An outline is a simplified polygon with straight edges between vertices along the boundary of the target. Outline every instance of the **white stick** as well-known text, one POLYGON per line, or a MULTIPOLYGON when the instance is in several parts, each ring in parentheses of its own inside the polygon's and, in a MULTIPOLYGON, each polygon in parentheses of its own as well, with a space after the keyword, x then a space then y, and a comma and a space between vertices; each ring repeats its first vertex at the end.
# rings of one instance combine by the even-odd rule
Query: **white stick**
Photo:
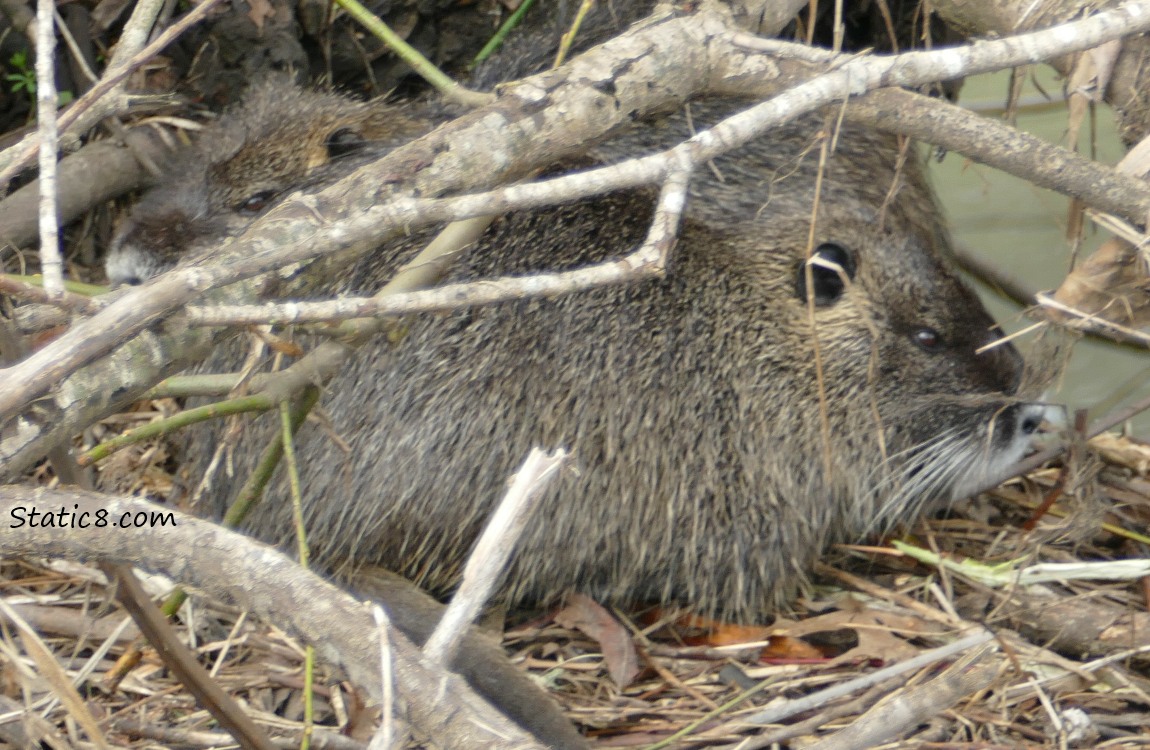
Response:
POLYGON ((511 486, 485 528, 465 566, 460 587, 423 649, 424 656, 433 664, 445 665, 450 659, 467 628, 490 596, 529 517, 532 504, 557 471, 567 454, 565 449, 557 449, 549 455, 534 447, 516 475, 511 486))
POLYGON ((51 299, 63 296, 63 265, 59 247, 56 173, 57 135, 56 111, 57 95, 54 78, 55 31, 54 14, 55 9, 54 0, 37 0, 36 60, 35 65, 38 131, 40 136, 39 154, 40 190, 39 217, 40 241, 40 258, 45 290, 51 299))

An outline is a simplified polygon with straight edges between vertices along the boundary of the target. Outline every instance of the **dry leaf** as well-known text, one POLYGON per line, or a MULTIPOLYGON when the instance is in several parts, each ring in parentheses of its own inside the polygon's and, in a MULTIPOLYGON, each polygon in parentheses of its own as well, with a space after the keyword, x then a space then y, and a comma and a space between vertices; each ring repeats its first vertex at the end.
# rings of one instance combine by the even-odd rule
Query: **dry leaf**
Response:
POLYGON ((264 21, 275 16, 276 12, 269 0, 248 0, 250 9, 247 15, 259 31, 263 31, 264 21))
MULTIPOLYGON (((1067 87, 1068 122, 1066 140, 1066 147, 1076 151, 1082 124, 1091 105, 1101 101, 1109 82, 1114 65, 1121 48, 1120 41, 1112 41, 1080 54, 1068 80, 1067 87)), ((1084 219, 1084 204, 1075 198, 1069 205, 1066 237, 1072 240, 1081 235, 1084 219)))
POLYGON ((825 660, 829 655, 819 648, 799 638, 787 636, 770 636, 769 645, 763 649, 759 656, 759 660, 772 662, 789 661, 825 660))
POLYGON ((567 606, 553 618, 561 626, 580 631, 599 642, 610 675, 618 687, 625 688, 634 680, 639 671, 638 655, 630 634, 607 610, 589 597, 581 594, 570 594, 567 600, 567 606))
POLYGON ((685 640, 691 645, 724 646, 768 640, 769 632, 772 628, 768 626, 750 626, 730 624, 711 621, 706 628, 706 634, 698 638, 690 638, 685 640))
POLYGON ((830 665, 865 659, 878 659, 888 663, 917 655, 918 650, 902 638, 893 634, 897 631, 912 637, 916 633, 933 633, 937 631, 935 627, 918 618, 865 607, 834 611, 788 625, 784 632, 772 634, 772 640, 779 636, 801 637, 824 632, 851 629, 857 633, 858 639, 857 645, 831 660, 830 665))
POLYGON ((1117 171, 1137 177, 1143 178, 1150 174, 1150 135, 1142 140, 1128 151, 1124 157, 1115 166, 1117 171))
POLYGON ((1150 474, 1150 443, 1140 441, 1110 433, 1103 433, 1091 439, 1089 443, 1090 447, 1098 451, 1108 463, 1126 467, 1142 475, 1150 474))
POLYGON ((1150 326, 1150 276, 1147 272, 1145 259, 1133 246, 1121 239, 1113 238, 1106 242, 1066 278, 1053 296, 1053 300, 1072 311, 1063 310, 1047 305, 1044 310, 1050 319, 1076 328, 1089 330, 1105 327, 1089 319, 1096 317, 1125 328, 1136 329, 1150 326))
POLYGON ((1071 148, 1076 147, 1079 132, 1089 104, 1102 101, 1103 94, 1108 86, 1115 62, 1121 50, 1121 41, 1114 40, 1080 54, 1067 82, 1068 104, 1069 111, 1067 145, 1071 148))
POLYGON ((264 327, 260 326, 253 326, 249 328, 252 333, 269 346, 270 349, 278 353, 293 357, 301 357, 306 353, 298 344, 291 340, 272 333, 264 327))

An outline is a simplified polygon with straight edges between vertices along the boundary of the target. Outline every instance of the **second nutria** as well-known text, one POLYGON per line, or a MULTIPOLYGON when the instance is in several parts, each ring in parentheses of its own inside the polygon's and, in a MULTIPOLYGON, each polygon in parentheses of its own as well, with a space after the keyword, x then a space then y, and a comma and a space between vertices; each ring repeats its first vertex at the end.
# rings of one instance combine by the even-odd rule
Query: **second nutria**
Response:
MULTIPOLYGON (((1046 409, 1014 398, 1022 362, 1009 344, 975 353, 998 336, 993 322, 943 258, 946 239, 933 197, 913 157, 900 173, 894 139, 846 126, 827 164, 815 224, 811 226, 818 156, 808 152, 823 119, 810 116, 719 160, 696 175, 679 242, 662 279, 413 320, 401 345, 374 342, 329 386, 323 403, 338 439, 309 428, 298 437, 309 539, 318 562, 340 573, 379 564, 439 593, 447 593, 509 475, 533 446, 567 446, 575 451, 575 468, 553 483, 516 552, 504 593, 509 602, 547 602, 573 588, 612 604, 648 600, 687 603, 704 612, 736 620, 758 620, 785 602, 827 547, 911 517, 924 505, 961 496, 1025 453, 1046 409), (804 268, 809 246, 821 264, 804 268)), ((273 174, 274 194, 264 188, 277 165, 312 163, 301 144, 328 143, 339 100, 302 92, 291 98, 261 95, 220 122, 219 132, 242 134, 244 144, 221 151, 209 132, 190 161, 204 169, 179 175, 140 204, 108 261, 110 277, 147 276, 158 255, 195 254, 229 234, 288 185, 318 182, 346 169, 334 160, 288 179, 273 174), (189 184, 211 196, 228 195, 205 215, 182 205, 189 184), (182 229, 159 253, 147 228, 158 223, 182 229)), ((652 204, 650 191, 641 190, 500 218, 450 278, 458 281, 572 268, 623 254, 643 239, 652 204)), ((331 291, 374 291, 426 238, 423 234, 374 253, 331 291)), ((276 491, 247 524, 256 535, 281 543, 293 534, 289 506, 276 491)), ((664 146, 687 134, 680 116, 636 132, 623 145, 664 146)), ((241 478, 277 425, 249 428, 235 461, 241 478)), ((705 124, 733 106, 723 101, 696 108, 695 122, 705 124)), ((238 481, 216 476, 212 490, 218 501, 228 497, 238 481)), ((235 354, 222 356, 214 366, 235 368, 235 354)))

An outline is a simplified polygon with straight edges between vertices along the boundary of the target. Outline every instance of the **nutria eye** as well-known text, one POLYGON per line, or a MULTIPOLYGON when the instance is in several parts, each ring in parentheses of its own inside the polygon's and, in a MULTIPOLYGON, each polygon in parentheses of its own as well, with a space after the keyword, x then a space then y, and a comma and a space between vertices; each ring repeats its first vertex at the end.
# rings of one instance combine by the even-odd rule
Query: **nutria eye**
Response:
POLYGON ((330 158, 343 156, 360 149, 366 145, 366 141, 361 134, 350 128, 342 128, 329 135, 325 143, 330 158))
POLYGON ((916 330, 912 333, 912 339, 916 345, 925 351, 933 353, 940 351, 943 347, 943 341, 941 335, 933 329, 928 327, 924 327, 916 330))
MULTIPOLYGON (((810 276, 813 286, 814 303, 818 306, 827 306, 836 303, 846 289, 846 283, 855 277, 856 267, 854 257, 850 251, 837 243, 823 243, 817 247, 808 263, 810 276)), ((801 264, 796 275, 796 294, 804 302, 807 298, 807 264, 801 264)))
POLYGON ((275 191, 267 190, 255 194, 242 201, 236 208, 237 211, 248 214, 254 214, 263 210, 276 195, 275 191))

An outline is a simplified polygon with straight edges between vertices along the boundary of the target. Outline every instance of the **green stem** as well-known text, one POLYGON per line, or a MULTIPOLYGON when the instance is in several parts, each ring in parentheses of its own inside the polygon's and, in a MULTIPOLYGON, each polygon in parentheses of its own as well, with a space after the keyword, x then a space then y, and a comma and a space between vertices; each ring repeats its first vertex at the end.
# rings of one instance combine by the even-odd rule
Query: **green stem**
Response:
POLYGON ((562 36, 558 53, 554 62, 553 67, 558 68, 565 60, 586 16, 594 5, 595 0, 583 0, 576 14, 576 16, 569 30, 562 36))
POLYGON ((485 60, 501 46, 510 31, 518 25, 526 13, 535 2, 535 0, 523 0, 519 6, 503 23, 494 35, 476 56, 471 65, 476 66, 485 60))
MULTIPOLYGON (((241 488, 232 504, 223 517, 222 524, 228 528, 236 528, 246 517, 251 508, 259 502, 283 454, 283 441, 277 436, 276 440, 270 441, 255 469, 241 488)), ((292 409, 291 420, 293 433, 299 429, 307 415, 318 400, 319 389, 311 386, 296 401, 292 409)))
POLYGON ((80 466, 88 466, 107 457, 115 451, 140 442, 165 435, 183 427, 218 417, 253 411, 266 411, 275 406, 275 400, 265 395, 257 394, 211 404, 183 411, 171 417, 159 420, 129 431, 94 447, 79 456, 77 460, 80 466))
POLYGON ((491 95, 472 91, 460 85, 440 70, 424 56, 404 41, 384 22, 368 10, 356 0, 333 0, 352 17, 389 47, 392 51, 439 91, 445 97, 468 107, 477 107, 485 105, 494 99, 491 95))
MULTIPOLYGON (((302 507, 302 496, 298 465, 294 448, 294 435, 299 425, 294 423, 291 405, 287 401, 280 403, 281 431, 281 441, 284 462, 288 473, 292 504, 293 519, 296 529, 299 563, 306 570, 309 566, 309 553, 302 507)), ((314 649, 309 644, 305 650, 305 671, 303 687, 304 709, 304 728, 300 744, 300 750, 308 750, 313 732, 313 705, 314 649)))
MULTIPOLYGON (((66 291, 89 297, 96 297, 110 292, 109 287, 85 283, 76 281, 67 280, 63 283, 66 291)), ((6 274, 11 278, 39 287, 43 287, 43 276, 40 274, 22 275, 12 274, 6 274)))
MULTIPOLYGON (((183 375, 171 376, 158 383, 146 392, 141 400, 152 400, 164 398, 211 397, 222 398, 232 392, 241 381, 241 375, 237 373, 223 373, 219 374, 183 375)), ((251 389, 258 392, 260 388, 257 375, 250 383, 251 389)))
MULTIPOLYGON (((236 528, 246 516, 248 512, 260 499, 283 453, 284 441, 277 434, 277 439, 272 441, 265 450, 257 466, 223 517, 221 524, 227 528, 236 528)), ((307 388, 291 407, 289 421, 291 433, 295 434, 312 408, 318 400, 319 388, 307 388)), ((186 592, 181 588, 175 588, 162 605, 162 610, 167 617, 173 617, 187 598, 186 592)))

